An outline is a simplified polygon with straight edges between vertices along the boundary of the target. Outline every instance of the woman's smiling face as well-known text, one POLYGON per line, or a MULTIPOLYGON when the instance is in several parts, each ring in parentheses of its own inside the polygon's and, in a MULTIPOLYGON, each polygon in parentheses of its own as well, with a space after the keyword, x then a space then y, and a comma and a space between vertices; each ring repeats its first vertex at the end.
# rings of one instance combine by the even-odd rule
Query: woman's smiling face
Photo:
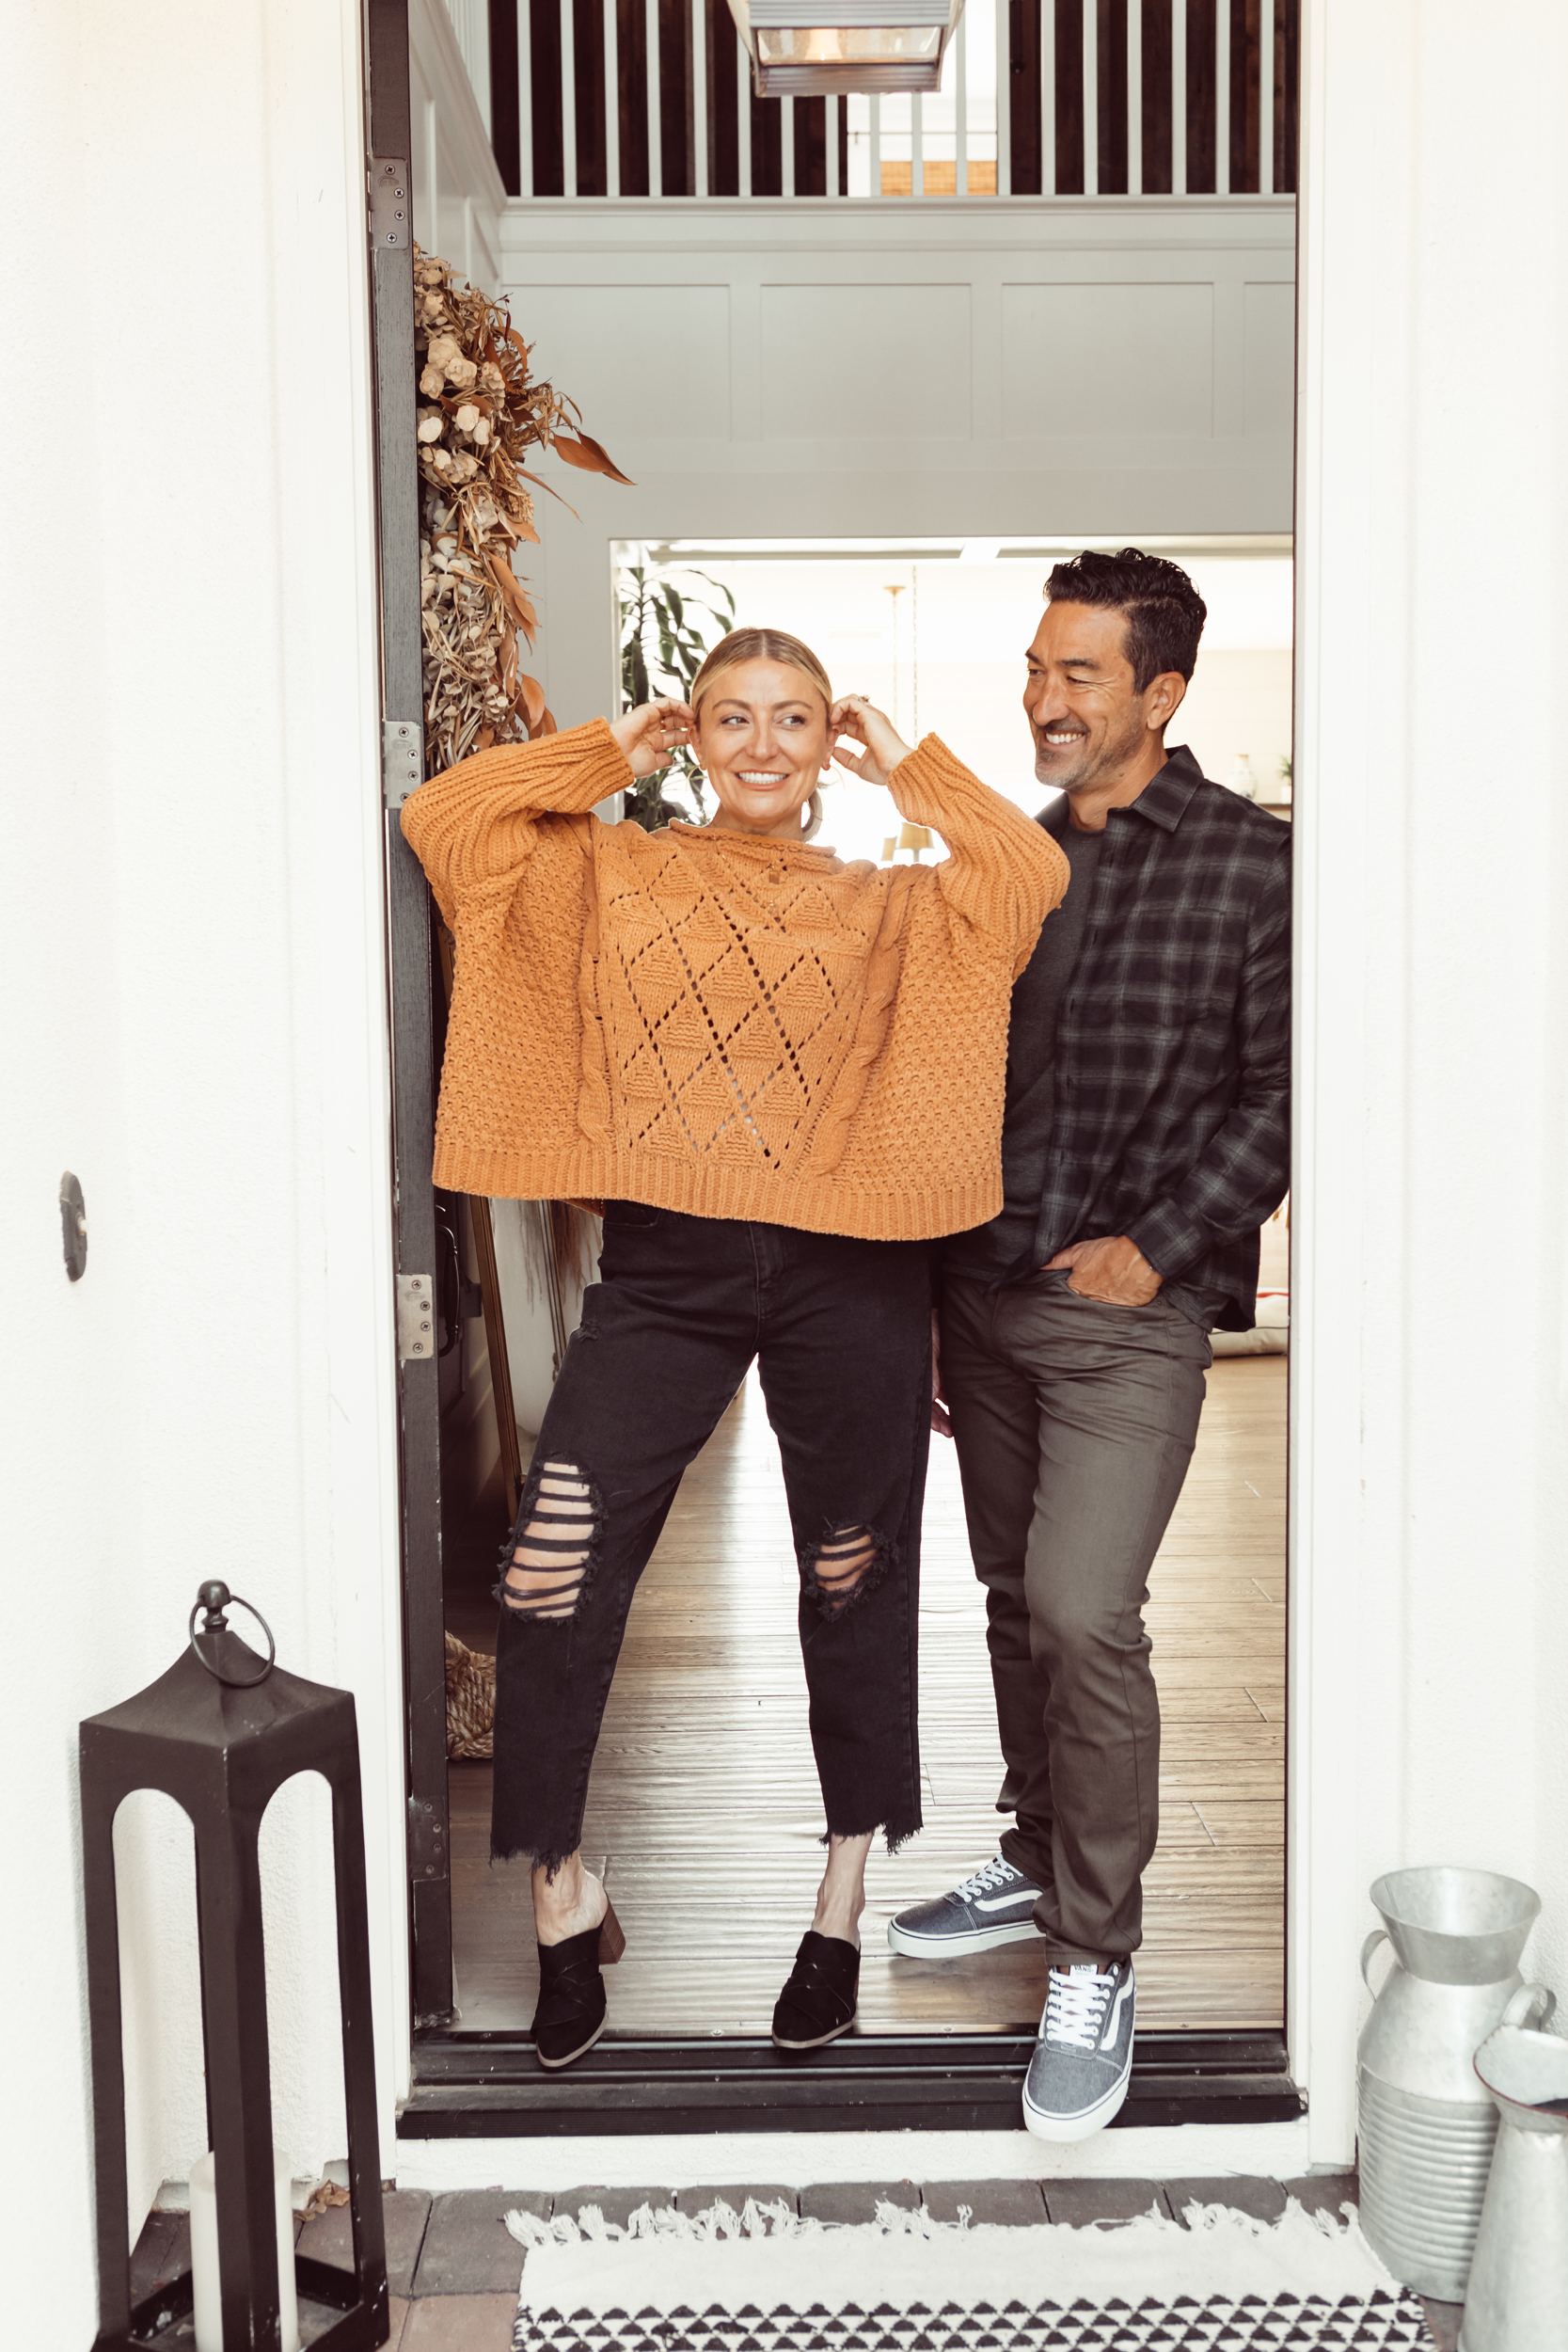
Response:
POLYGON ((698 709, 694 749, 721 804, 712 823, 716 829, 799 838, 801 830, 799 816, 831 757, 830 714, 820 689, 801 671, 766 658, 736 662, 716 673, 705 687, 698 709))

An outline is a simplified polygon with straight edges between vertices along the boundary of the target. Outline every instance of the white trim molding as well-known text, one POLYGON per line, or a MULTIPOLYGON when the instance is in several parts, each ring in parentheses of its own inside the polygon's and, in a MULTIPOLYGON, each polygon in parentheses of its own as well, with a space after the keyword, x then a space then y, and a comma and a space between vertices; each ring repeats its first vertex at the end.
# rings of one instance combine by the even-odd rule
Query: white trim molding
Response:
POLYGON ((414 153, 409 159, 413 179, 416 239, 424 251, 437 254, 469 280, 492 295, 499 291, 500 215, 509 201, 490 143, 489 132, 445 0, 408 0, 411 116, 414 153))
POLYGON ((1313 2160, 1341 2162, 1353 2152, 1358 1939, 1374 1922, 1367 1888, 1382 1870, 1448 1862, 1522 1877, 1544 1899, 1526 1970, 1561 1987, 1568 1958, 1568 1873, 1560 1836, 1568 1782, 1560 1662, 1568 1647, 1565 1203, 1567 976, 1560 913, 1568 878, 1560 772, 1568 594, 1560 550, 1568 532, 1568 315, 1558 291, 1568 278, 1568 14, 1543 0, 1496 0, 1482 26, 1465 0, 1307 0, 1304 16, 1297 527, 1298 596, 1295 822, 1299 855, 1291 1692, 1291 2038, 1297 2076, 1309 2087, 1313 2160))
POLYGON ((582 2137, 401 2139, 387 2162, 400 2187, 439 2191, 495 2185, 561 2191, 573 2185, 687 2187, 757 2181, 801 2188, 814 2183, 910 2179, 923 2182, 1082 2178, 1158 2180, 1252 2175, 1279 2179, 1298 2177, 1309 2169, 1306 2120, 1296 2123, 1130 2128, 1105 2132, 1089 2140, 1052 2147, 1025 2131, 904 2131, 662 2134, 582 2137))

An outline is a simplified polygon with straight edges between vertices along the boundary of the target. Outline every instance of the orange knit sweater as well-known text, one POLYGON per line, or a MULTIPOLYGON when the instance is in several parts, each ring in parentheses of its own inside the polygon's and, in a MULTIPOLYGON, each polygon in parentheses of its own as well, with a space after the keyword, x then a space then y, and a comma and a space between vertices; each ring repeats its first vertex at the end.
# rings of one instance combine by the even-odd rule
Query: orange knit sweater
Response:
POLYGON ((695 1214, 886 1240, 931 1237, 988 1220, 1002 1207, 1000 1144, 1010 987, 1067 883, 1067 862, 1047 833, 979 782, 931 736, 894 771, 891 798, 906 818, 940 829, 952 853, 934 866, 845 865, 830 848, 674 823, 652 835, 631 821, 606 825, 588 812, 631 779, 607 723, 598 722, 533 743, 483 752, 422 786, 404 805, 402 821, 456 939, 455 979, 437 1119, 435 1176, 440 1185, 491 1197, 628 1199, 695 1214))

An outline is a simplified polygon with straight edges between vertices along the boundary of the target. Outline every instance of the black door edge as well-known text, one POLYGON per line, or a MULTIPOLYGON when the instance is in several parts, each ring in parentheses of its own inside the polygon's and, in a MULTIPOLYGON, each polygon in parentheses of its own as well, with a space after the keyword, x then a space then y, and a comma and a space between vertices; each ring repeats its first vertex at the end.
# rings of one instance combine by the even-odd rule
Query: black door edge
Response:
MULTIPOLYGON (((1019 2129, 1021 2087, 1034 2039, 1031 2034, 854 2037, 803 2059, 789 2058, 762 2038, 727 2038, 721 2042, 672 2037, 604 2041, 564 2076, 545 2076, 525 2036, 447 2033, 421 2036, 415 2045, 415 2087, 397 2122, 400 2138, 529 2137, 779 2130, 1019 2129)), ((1290 2074, 1284 2037, 1275 2031, 1155 2033, 1139 2037, 1128 2101, 1116 2122, 1121 2126, 1294 2121, 1305 2109, 1290 2074)))
MULTIPOLYGON (((416 2026, 443 2024, 453 2015, 439 1463, 438 1383, 435 1356, 404 1355, 400 1345, 397 1376, 404 1703, 404 1754, 411 2007, 416 2026)), ((422 689, 412 230, 405 220, 401 231, 372 245, 370 276, 383 720, 422 740, 422 689)), ((385 809, 384 826, 396 1274, 434 1284, 438 1263, 432 1167, 436 1078, 433 1046, 430 902, 428 887, 393 807, 385 809)), ((367 160, 414 164, 406 0, 363 0, 367 160)))

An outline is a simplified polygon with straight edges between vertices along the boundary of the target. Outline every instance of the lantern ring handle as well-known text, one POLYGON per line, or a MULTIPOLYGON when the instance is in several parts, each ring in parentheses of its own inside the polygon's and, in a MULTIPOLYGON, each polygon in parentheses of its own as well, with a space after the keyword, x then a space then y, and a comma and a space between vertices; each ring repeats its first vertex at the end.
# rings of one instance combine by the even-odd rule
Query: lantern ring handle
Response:
POLYGON ((226 1587, 218 1586, 215 1592, 206 1587, 191 1610, 188 1627, 190 1647, 205 1670, 224 1686, 239 1689, 256 1687, 272 1672, 276 1660, 276 1641, 270 1626, 254 1606, 238 1596, 230 1595, 226 1587), (219 1671, 201 1651, 197 1628, 198 1615, 207 1611, 203 1632, 228 1629, 220 1612, 230 1605, 245 1608, 267 1636, 268 1655, 257 1673, 246 1677, 230 1677, 219 1671))

